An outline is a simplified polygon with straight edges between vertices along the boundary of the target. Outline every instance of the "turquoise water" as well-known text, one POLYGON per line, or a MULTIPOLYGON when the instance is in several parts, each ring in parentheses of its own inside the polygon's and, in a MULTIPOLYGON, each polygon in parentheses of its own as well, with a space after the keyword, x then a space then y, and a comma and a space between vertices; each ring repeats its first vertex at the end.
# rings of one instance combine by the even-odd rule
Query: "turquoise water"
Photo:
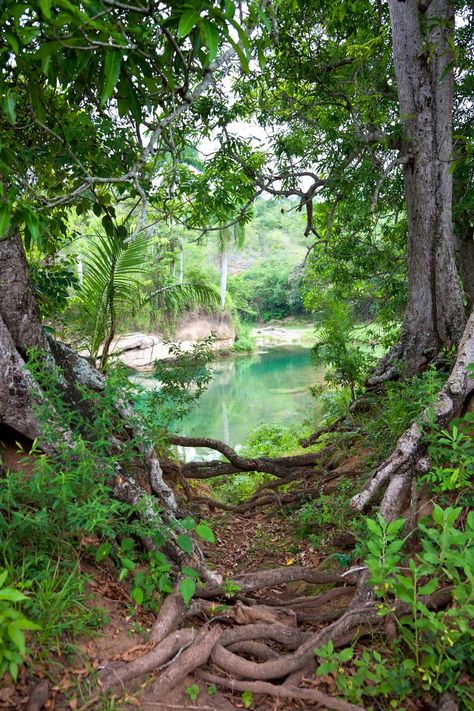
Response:
MULTIPOLYGON (((309 348, 290 346, 270 349, 264 352, 243 356, 233 356, 217 361, 213 367, 214 377, 208 389, 201 397, 194 409, 176 427, 175 431, 183 435, 217 438, 237 449, 260 423, 286 425, 297 424, 310 417, 314 411, 314 402, 308 387, 324 381, 324 369, 315 367, 312 363, 309 348)), ((197 453, 187 450, 186 459, 193 459, 197 453)))

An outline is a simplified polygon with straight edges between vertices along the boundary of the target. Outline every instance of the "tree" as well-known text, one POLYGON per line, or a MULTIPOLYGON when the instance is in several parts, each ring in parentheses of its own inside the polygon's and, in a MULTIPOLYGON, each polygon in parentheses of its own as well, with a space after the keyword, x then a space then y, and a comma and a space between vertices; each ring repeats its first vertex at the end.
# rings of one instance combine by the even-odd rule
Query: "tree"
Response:
MULTIPOLYGON (((100 394, 105 384, 100 374, 68 348, 45 335, 24 253, 32 245, 53 253, 68 236, 67 216, 72 206, 79 215, 91 210, 106 223, 115 216, 115 204, 127 201, 139 209, 135 228, 127 239, 134 241, 145 226, 148 198, 163 208, 176 181, 176 163, 190 136, 183 117, 192 110, 200 117, 199 101, 206 94, 216 73, 238 55, 244 64, 248 36, 236 19, 234 3, 197 2, 192 10, 183 3, 162 3, 156 13, 135 0, 126 4, 110 0, 105 11, 101 0, 86 0, 80 4, 26 1, 2 6, 0 37, 1 142, 0 254, 0 423, 38 442, 44 450, 54 455, 55 443, 47 436, 38 410, 48 396, 27 366, 32 349, 40 354, 44 368, 61 367, 61 394, 71 408, 86 408, 82 388, 100 394), (155 159, 171 150, 177 159, 172 162, 155 159), (238 33, 238 43, 230 34, 229 27, 238 33)), ((178 507, 171 489, 165 484, 155 449, 126 403, 119 396, 116 415, 130 422, 129 430, 139 431, 138 452, 145 464, 150 487, 163 503, 165 521, 172 521, 178 507)), ((146 492, 135 479, 118 468, 114 487, 115 495, 131 503, 146 499, 146 492)), ((70 438, 59 420, 56 424, 57 438, 70 438)), ((153 522, 153 513, 145 505, 143 516, 153 522)), ((183 560, 178 548, 173 548, 172 557, 183 560)))
POLYGON ((229 246, 233 243, 238 248, 242 248, 245 238, 245 234, 243 228, 237 223, 229 227, 223 224, 218 231, 218 247, 220 267, 220 306, 223 311, 225 307, 227 289, 228 265, 228 254, 229 246))
MULTIPOLYGON (((244 96, 243 111, 253 111, 263 125, 274 129, 273 151, 278 168, 268 161, 257 173, 257 185, 273 195, 297 195, 307 215, 306 235, 314 240, 309 246, 311 269, 318 270, 318 257, 330 249, 334 257, 334 272, 346 269, 338 264, 338 249, 342 237, 353 253, 347 255, 350 264, 372 262, 372 272, 378 272, 377 259, 388 276, 394 267, 393 244, 400 244, 400 229, 406 219, 408 291, 399 343, 379 366, 369 382, 374 385, 388 378, 415 373, 443 349, 457 344, 463 332, 465 318, 455 259, 452 218, 452 183, 466 164, 461 150, 453 151, 453 75, 456 68, 460 86, 465 72, 466 33, 455 34, 453 2, 437 0, 426 2, 392 0, 387 6, 370 0, 359 3, 335 2, 328 4, 317 0, 280 8, 278 42, 263 64, 259 74, 260 90, 244 96)), ((470 19, 469 8, 461 2, 458 6, 463 26, 470 19)), ((463 104, 463 124, 473 108, 463 104)))
POLYGON ((379 367, 371 382, 375 383, 394 374, 392 361, 395 356, 407 364, 410 372, 418 369, 438 354, 441 348, 457 345, 463 333, 465 322, 463 303, 455 262, 452 212, 453 182, 451 167, 453 156, 452 125, 454 8, 449 0, 434 0, 419 7, 417 0, 402 3, 397 0, 389 0, 394 66, 397 84, 403 145, 401 149, 404 156, 404 190, 408 224, 408 295, 399 344, 379 367))

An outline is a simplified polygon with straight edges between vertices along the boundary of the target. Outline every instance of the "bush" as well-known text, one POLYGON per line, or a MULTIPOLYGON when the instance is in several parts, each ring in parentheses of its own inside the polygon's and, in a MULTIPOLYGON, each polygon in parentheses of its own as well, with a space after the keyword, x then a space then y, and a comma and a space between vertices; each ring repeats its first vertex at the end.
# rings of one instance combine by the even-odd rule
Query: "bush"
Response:
POLYGON ((317 674, 334 674, 337 687, 351 702, 365 705, 367 699, 374 698, 386 708, 403 709, 402 702, 409 697, 412 705, 414 698, 454 690, 460 700, 465 700, 464 709, 472 708, 473 696, 468 687, 460 683, 461 676, 474 663, 474 646, 471 627, 474 613, 474 512, 470 512, 464 523, 461 518, 461 508, 442 508, 435 506, 430 522, 419 525, 419 551, 405 563, 403 550, 406 540, 402 533, 405 523, 404 519, 388 522, 379 514, 376 519, 367 519, 367 564, 378 601, 379 612, 382 617, 390 616, 395 625, 396 639, 388 650, 357 651, 353 646, 336 653, 331 643, 314 651, 323 662, 318 669, 317 674), (428 609, 425 596, 429 596, 446 587, 450 590, 452 603, 448 608, 428 609), (397 615, 394 598, 404 604, 403 612, 397 615), (350 668, 343 666, 350 662, 350 668))
POLYGON ((255 265, 243 273, 230 277, 228 286, 230 295, 240 317, 249 320, 266 321, 304 314, 304 309, 300 295, 301 274, 289 264, 269 261, 255 265))

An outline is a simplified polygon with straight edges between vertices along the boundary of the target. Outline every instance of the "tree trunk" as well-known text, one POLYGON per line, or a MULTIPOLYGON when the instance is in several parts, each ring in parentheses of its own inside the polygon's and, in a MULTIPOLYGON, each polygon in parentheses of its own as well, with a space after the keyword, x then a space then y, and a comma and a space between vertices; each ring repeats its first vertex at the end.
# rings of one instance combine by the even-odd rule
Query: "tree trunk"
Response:
POLYGON ((178 281, 179 285, 182 285, 184 280, 184 242, 182 238, 180 239, 179 254, 179 279, 178 281))
POLYGON ((227 285, 228 263, 227 245, 224 241, 221 248, 220 259, 220 301, 221 309, 224 310, 225 306, 227 285))
POLYGON ((450 64, 452 58, 449 42, 454 26, 454 12, 449 0, 432 0, 423 19, 416 0, 389 0, 392 30, 393 54, 402 125, 404 132, 404 150, 409 159, 404 166, 404 186, 408 224, 408 298, 398 345, 380 364, 367 384, 374 385, 400 374, 400 360, 405 364, 405 375, 413 374, 436 356, 443 347, 458 344, 463 332, 465 318, 461 292, 455 262, 452 217, 452 104, 453 74, 450 64))
POLYGON ((459 264, 464 294, 466 302, 466 307, 469 312, 473 309, 474 303, 474 236, 470 227, 466 226, 467 227, 458 234, 458 248, 459 264))

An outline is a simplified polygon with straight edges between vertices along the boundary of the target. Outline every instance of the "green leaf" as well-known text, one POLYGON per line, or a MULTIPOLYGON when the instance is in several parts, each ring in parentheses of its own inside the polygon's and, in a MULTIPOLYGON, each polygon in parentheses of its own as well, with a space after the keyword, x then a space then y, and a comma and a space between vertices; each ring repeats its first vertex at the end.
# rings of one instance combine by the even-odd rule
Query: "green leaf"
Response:
POLYGON ((381 529, 377 522, 372 519, 368 518, 366 518, 365 522, 368 530, 372 533, 378 537, 380 537, 381 533, 381 529))
POLYGON ((42 12, 45 17, 49 19, 51 18, 51 0, 39 0, 39 5, 42 12))
POLYGON ((235 50, 239 58, 242 69, 245 73, 249 73, 249 66, 248 59, 246 55, 243 51, 239 44, 234 41, 229 35, 228 40, 235 50))
POLYGON ((44 123, 46 117, 45 110, 41 101, 40 96, 39 87, 36 83, 31 85, 30 90, 30 99, 33 110, 38 120, 42 123, 44 123))
POLYGON ((138 587, 133 587, 130 593, 130 597, 140 606, 142 605, 144 598, 144 592, 142 588, 138 587))
POLYGON ((3 107, 6 117, 10 124, 15 125, 16 121, 16 99, 15 95, 10 91, 3 99, 3 107))
POLYGON ((108 50, 105 60, 104 67, 104 84, 101 96, 101 103, 103 106, 112 95, 115 87, 119 78, 122 54, 119 50, 114 49, 112 50, 108 50))
POLYGON ((178 545, 183 551, 189 555, 192 555, 193 550, 193 546, 190 537, 185 534, 180 534, 176 541, 178 545))
POLYGON ((15 621, 9 624, 7 630, 8 635, 22 655, 25 654, 26 648, 25 641, 25 637, 22 631, 18 627, 15 621))
POLYGON ((196 534, 203 540, 211 543, 215 543, 215 538, 214 534, 212 530, 208 525, 203 522, 198 524, 195 530, 196 534))
POLYGON ((338 654, 340 662, 346 662, 353 658, 353 649, 354 648, 351 647, 344 649, 338 654))
POLYGON ((0 239, 2 239, 6 233, 10 222, 10 210, 8 204, 2 203, 4 204, 0 204, 0 239))
POLYGON ((189 604, 190 601, 195 592, 196 586, 196 582, 191 578, 184 578, 180 584, 179 589, 181 595, 186 605, 189 604))
POLYGON ((4 600, 14 602, 18 602, 27 599, 25 595, 19 591, 12 588, 5 588, 0 590, 0 600, 4 600))
POLYGON ((10 46, 15 54, 19 54, 19 44, 17 38, 12 33, 8 32, 6 32, 6 38, 10 46))
POLYGON ((204 32, 206 45, 209 51, 209 61, 211 62, 215 59, 218 50, 219 34, 216 25, 212 22, 207 21, 209 20, 203 20, 203 26, 204 32))
POLYGON ((434 578, 418 589, 418 594, 421 595, 429 595, 431 594, 437 589, 439 581, 437 578, 434 578))
POLYGON ((183 14, 180 19, 177 32, 178 38, 182 38, 188 35, 191 31, 196 25, 199 20, 199 15, 197 11, 193 9, 187 9, 183 14))

